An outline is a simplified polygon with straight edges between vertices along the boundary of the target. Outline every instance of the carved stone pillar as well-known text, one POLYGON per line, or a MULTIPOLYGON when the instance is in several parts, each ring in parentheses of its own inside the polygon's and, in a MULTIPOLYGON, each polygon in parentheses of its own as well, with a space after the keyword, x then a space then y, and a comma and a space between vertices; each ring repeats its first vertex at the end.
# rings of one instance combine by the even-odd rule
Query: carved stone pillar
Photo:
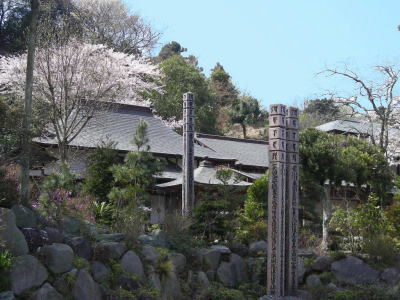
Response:
POLYGON ((286 106, 279 104, 270 106, 269 129, 269 181, 268 204, 268 242, 267 265, 267 295, 279 297, 284 295, 285 271, 285 199, 286 171, 286 106))
POLYGON ((194 128, 195 124, 194 119, 194 94, 189 92, 183 95, 183 119, 184 123, 183 128, 183 151, 182 170, 183 174, 182 191, 182 215, 191 215, 194 207, 194 128))
POLYGON ((298 217, 299 195, 299 132, 298 109, 294 107, 288 107, 286 114, 286 120, 287 160, 287 169, 286 192, 286 251, 285 255, 286 259, 285 279, 285 295, 296 295, 298 284, 297 268, 298 246, 298 217))

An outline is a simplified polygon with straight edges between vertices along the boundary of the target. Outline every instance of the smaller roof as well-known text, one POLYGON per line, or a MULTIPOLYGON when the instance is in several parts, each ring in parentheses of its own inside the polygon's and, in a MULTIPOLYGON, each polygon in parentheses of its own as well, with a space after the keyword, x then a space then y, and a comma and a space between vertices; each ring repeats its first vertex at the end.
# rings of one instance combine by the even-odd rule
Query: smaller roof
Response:
POLYGON ((260 140, 236 138, 221 136, 206 134, 200 134, 196 134, 196 139, 201 143, 210 149, 222 154, 227 157, 233 157, 237 159, 236 164, 240 165, 267 168, 269 164, 268 155, 268 142, 260 140))
POLYGON ((353 120, 336 120, 321 125, 316 127, 316 129, 327 132, 338 131, 345 133, 368 135, 372 132, 372 128, 370 124, 357 121, 353 120))
MULTIPOLYGON (((217 168, 214 168, 214 165, 209 161, 205 160, 200 163, 199 167, 194 170, 194 182, 198 184, 215 185, 220 185, 224 183, 217 178, 217 168)), ((156 185, 157 188, 165 188, 178 186, 182 185, 183 180, 182 173, 176 180, 174 180, 169 182, 156 185)), ((228 180, 228 185, 235 186, 248 186, 252 184, 244 181, 236 180, 232 178, 228 180)))

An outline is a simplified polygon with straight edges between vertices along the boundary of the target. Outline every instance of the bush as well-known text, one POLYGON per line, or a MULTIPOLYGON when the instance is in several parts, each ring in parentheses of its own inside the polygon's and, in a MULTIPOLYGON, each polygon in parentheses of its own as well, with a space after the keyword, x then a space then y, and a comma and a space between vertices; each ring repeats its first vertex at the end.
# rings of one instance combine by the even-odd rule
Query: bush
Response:
POLYGON ((396 244, 390 236, 383 234, 378 234, 375 236, 370 237, 363 242, 363 251, 368 255, 369 261, 375 264, 386 266, 390 265, 394 262, 395 258, 396 250, 396 244))
POLYGON ((200 295, 199 295, 194 299, 199 300, 240 300, 247 299, 243 293, 243 292, 238 290, 226 288, 221 285, 222 284, 213 283, 212 285, 202 291, 200 295))
POLYGON ((188 232, 194 221, 191 217, 182 215, 181 211, 177 210, 174 211, 166 214, 164 222, 162 226, 166 233, 170 235, 176 235, 188 232))
POLYGON ((79 270, 85 268, 90 268, 90 263, 84 258, 77 256, 75 256, 73 260, 73 264, 74 268, 75 268, 79 270))
POLYGON ((239 286, 238 290, 242 292, 243 293, 245 297, 244 299, 255 300, 257 300, 264 295, 265 295, 266 291, 266 287, 256 283, 247 283, 239 286))
POLYGON ((7 250, 2 250, 0 253, 0 292, 10 290, 11 286, 10 285, 10 272, 13 260, 12 254, 7 250))
POLYGON ((3 207, 10 208, 19 201, 19 194, 18 181, 17 176, 11 166, 5 168, 0 168, 0 206, 3 207))
POLYGON ((267 200, 266 195, 268 195, 268 174, 256 180, 247 190, 247 197, 244 203, 244 207, 240 212, 238 218, 238 227, 235 235, 235 239, 243 243, 248 243, 264 239, 267 234, 267 225, 266 221, 267 213, 267 200))

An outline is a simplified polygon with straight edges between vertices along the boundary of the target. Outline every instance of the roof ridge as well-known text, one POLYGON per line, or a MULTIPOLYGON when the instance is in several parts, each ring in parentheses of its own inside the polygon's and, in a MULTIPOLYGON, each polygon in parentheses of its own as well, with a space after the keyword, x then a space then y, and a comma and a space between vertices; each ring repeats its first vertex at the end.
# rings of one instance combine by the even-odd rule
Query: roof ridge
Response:
POLYGON ((253 139, 247 139, 239 138, 224 136, 208 134, 200 133, 196 133, 196 138, 208 138, 224 140, 239 141, 237 142, 255 143, 264 144, 268 145, 269 143, 268 141, 253 139))

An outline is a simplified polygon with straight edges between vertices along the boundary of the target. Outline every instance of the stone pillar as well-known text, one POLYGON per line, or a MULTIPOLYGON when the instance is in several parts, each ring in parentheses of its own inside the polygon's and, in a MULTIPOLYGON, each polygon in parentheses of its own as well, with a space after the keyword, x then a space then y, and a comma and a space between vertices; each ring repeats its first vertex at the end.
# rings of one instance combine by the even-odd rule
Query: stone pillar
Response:
POLYGON ((286 120, 287 160, 286 199, 286 251, 285 255, 286 259, 285 280, 285 295, 296 295, 298 284, 297 268, 298 246, 298 217, 299 195, 299 132, 298 109, 294 107, 289 107, 286 112, 286 120))
POLYGON ((182 163, 183 167, 182 170, 183 174, 182 191, 182 215, 191 215, 194 205, 194 123, 194 94, 189 92, 183 95, 183 119, 184 123, 183 128, 183 158, 182 163))
POLYGON ((285 199, 286 171, 286 106, 279 104, 270 106, 269 129, 269 181, 268 204, 268 242, 267 265, 267 295, 277 297, 284 296, 285 282, 285 199))

